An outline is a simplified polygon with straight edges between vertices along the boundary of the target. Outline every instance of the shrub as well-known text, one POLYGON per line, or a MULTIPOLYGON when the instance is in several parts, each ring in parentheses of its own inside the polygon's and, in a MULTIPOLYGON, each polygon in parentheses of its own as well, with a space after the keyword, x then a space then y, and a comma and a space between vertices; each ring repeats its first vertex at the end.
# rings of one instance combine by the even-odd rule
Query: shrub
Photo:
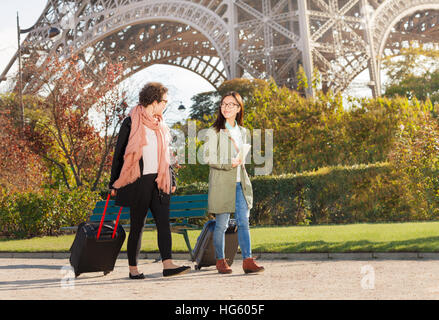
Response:
POLYGON ((371 196, 371 187, 376 176, 388 174, 388 164, 382 164, 347 167, 342 166, 322 168, 317 171, 268 177, 257 177, 252 180, 255 202, 251 218, 252 224, 277 225, 296 225, 342 223, 365 222, 377 221, 377 214, 372 215, 369 213, 375 209, 375 201, 371 196))
POLYGON ((426 113, 411 126, 401 126, 399 131, 398 138, 390 155, 390 160, 394 168, 394 172, 398 175, 404 190, 404 195, 416 215, 421 219, 435 218, 439 217, 439 121, 433 115, 437 114, 431 105, 433 113, 426 113))
POLYGON ((2 193, 0 200, 0 233, 5 236, 17 238, 26 238, 36 236, 55 235, 59 233, 61 227, 76 225, 83 221, 87 220, 95 203, 98 199, 97 193, 80 188, 71 191, 65 190, 51 190, 47 189, 40 192, 2 193))
MULTIPOLYGON (((364 99, 350 98, 346 101, 339 95, 318 93, 315 99, 306 99, 298 93, 285 87, 279 87, 273 82, 267 82, 267 85, 255 87, 253 91, 242 91, 246 101, 244 125, 252 134, 255 129, 273 129, 273 175, 313 171, 325 167, 331 167, 339 165, 348 166, 389 161, 389 155, 397 138, 400 126, 411 127, 431 108, 428 103, 398 97, 390 99, 386 98, 364 99)), ((186 164, 179 171, 179 180, 184 183, 190 183, 207 179, 209 173, 203 166, 186 164)), ((210 126, 214 119, 208 117, 202 121, 196 120, 197 131, 210 126)), ((178 123, 173 128, 182 130, 187 135, 188 131, 187 124, 178 123)), ((255 163, 252 157, 252 163, 248 165, 249 174, 254 172, 255 163)), ((197 147, 201 146, 201 142, 197 140, 197 147)))
MULTIPOLYGON (((251 225, 297 225, 320 224, 334 224, 366 222, 430 220, 436 218, 433 214, 420 215, 414 203, 409 201, 406 196, 405 180, 394 169, 390 163, 379 163, 370 165, 341 166, 322 168, 316 171, 296 174, 287 174, 276 176, 260 176, 252 178, 254 201, 250 217, 251 225)), ((179 187, 178 194, 208 193, 208 184, 205 182, 179 187)))

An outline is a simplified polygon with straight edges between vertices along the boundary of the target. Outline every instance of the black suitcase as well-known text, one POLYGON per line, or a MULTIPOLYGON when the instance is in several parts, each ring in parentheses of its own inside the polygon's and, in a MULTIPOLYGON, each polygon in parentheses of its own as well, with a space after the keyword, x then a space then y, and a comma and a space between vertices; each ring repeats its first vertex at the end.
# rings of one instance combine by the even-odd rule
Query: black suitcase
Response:
MULTIPOLYGON (((197 240, 197 242, 193 251, 193 261, 196 262, 195 269, 199 270, 203 267, 211 266, 216 264, 216 259, 214 247, 213 242, 213 236, 216 220, 209 220, 204 226, 197 240)), ((229 219, 229 225, 226 231, 225 236, 225 257, 229 265, 232 265, 235 256, 237 252, 238 246, 237 227, 235 219, 229 219)))
MULTIPOLYGON (((116 260, 125 239, 126 235, 125 231, 121 225, 118 225, 119 215, 116 223, 110 221, 106 222, 104 218, 106 209, 105 209, 100 223, 83 222, 78 227, 75 239, 70 249, 70 263, 74 270, 75 276, 78 277, 81 273, 102 271, 105 275, 113 271, 116 260)), ((109 199, 108 196, 107 203, 109 199)))

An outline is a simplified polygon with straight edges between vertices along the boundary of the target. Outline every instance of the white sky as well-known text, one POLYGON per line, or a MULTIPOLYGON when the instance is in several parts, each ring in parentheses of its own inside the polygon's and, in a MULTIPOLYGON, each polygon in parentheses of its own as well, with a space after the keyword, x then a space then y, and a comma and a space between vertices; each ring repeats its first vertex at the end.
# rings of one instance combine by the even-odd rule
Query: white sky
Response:
MULTIPOLYGON (((194 95, 200 92, 210 91, 214 89, 208 82, 192 72, 178 67, 159 65, 154 65, 138 73, 130 79, 130 83, 134 84, 139 87, 148 81, 159 81, 169 88, 169 94, 172 110, 169 110, 168 117, 178 114, 176 119, 188 115, 189 109, 183 114, 179 114, 176 110, 181 101, 188 108, 191 104, 190 98, 194 95)), ((0 74, 4 70, 17 49, 17 34, 16 21, 17 11, 19 12, 20 20, 20 28, 25 29, 31 27, 39 18, 48 0, 0 0, 0 74)), ((357 89, 348 91, 352 94, 359 96, 370 96, 370 90, 364 90, 357 89)), ((357 83, 362 83, 367 82, 368 78, 367 70, 354 81, 357 83)), ((5 91, 5 81, 0 86, 0 92, 5 91)), ((22 40, 26 37, 22 34, 22 40)))
POLYGON ((22 29, 26 29, 32 26, 38 19, 42 12, 47 0, 0 0, 0 73, 1 73, 17 50, 17 12, 19 12, 20 20, 20 26, 22 29))

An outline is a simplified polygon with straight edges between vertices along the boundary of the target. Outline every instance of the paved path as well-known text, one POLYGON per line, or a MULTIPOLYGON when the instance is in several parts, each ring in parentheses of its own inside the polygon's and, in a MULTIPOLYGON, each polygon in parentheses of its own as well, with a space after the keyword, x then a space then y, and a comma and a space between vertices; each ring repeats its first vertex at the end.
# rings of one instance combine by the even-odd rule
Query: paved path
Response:
MULTIPOLYGON (((106 276, 101 273, 82 274, 78 279, 70 279, 68 259, 19 259, 1 258, 0 263, 0 300, 7 299, 155 299, 163 300, 170 299, 212 300, 223 299, 257 300, 262 299, 431 299, 439 299, 439 259, 397 260, 380 259, 364 260, 258 260, 267 269, 264 273, 256 275, 247 275, 243 273, 240 260, 235 261, 232 267, 234 272, 230 275, 219 275, 214 267, 204 268, 199 271, 192 270, 189 274, 171 278, 163 278, 161 272, 161 263, 154 263, 153 259, 141 260, 138 268, 148 276, 144 281, 128 280, 127 259, 119 259, 113 272, 106 276)), ((189 261, 177 260, 181 264, 193 264, 189 261)))

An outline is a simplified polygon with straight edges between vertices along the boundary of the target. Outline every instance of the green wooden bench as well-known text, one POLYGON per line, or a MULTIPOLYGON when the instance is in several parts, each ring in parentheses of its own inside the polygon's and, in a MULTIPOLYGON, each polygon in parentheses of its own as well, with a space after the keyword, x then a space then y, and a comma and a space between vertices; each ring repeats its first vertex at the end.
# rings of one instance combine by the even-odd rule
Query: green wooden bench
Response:
MULTIPOLYGON (((189 219, 202 218, 206 216, 208 204, 208 194, 196 194, 194 195, 181 195, 171 196, 170 207, 170 220, 182 220, 178 222, 171 222, 171 231, 183 235, 185 241, 191 257, 193 260, 193 254, 187 230, 200 229, 200 227, 189 223, 189 219)), ((110 199, 105 216, 105 221, 115 221, 121 207, 115 205, 113 200, 110 199)), ((91 222, 100 222, 104 211, 106 201, 99 201, 96 204, 90 219, 91 222)), ((144 227, 147 230, 152 230, 156 228, 151 211, 149 210, 145 221, 153 223, 146 223, 144 227)), ((120 220, 130 220, 130 212, 129 207, 123 207, 120 217, 120 220)), ((121 224, 125 228, 129 228, 129 224, 121 224)))

